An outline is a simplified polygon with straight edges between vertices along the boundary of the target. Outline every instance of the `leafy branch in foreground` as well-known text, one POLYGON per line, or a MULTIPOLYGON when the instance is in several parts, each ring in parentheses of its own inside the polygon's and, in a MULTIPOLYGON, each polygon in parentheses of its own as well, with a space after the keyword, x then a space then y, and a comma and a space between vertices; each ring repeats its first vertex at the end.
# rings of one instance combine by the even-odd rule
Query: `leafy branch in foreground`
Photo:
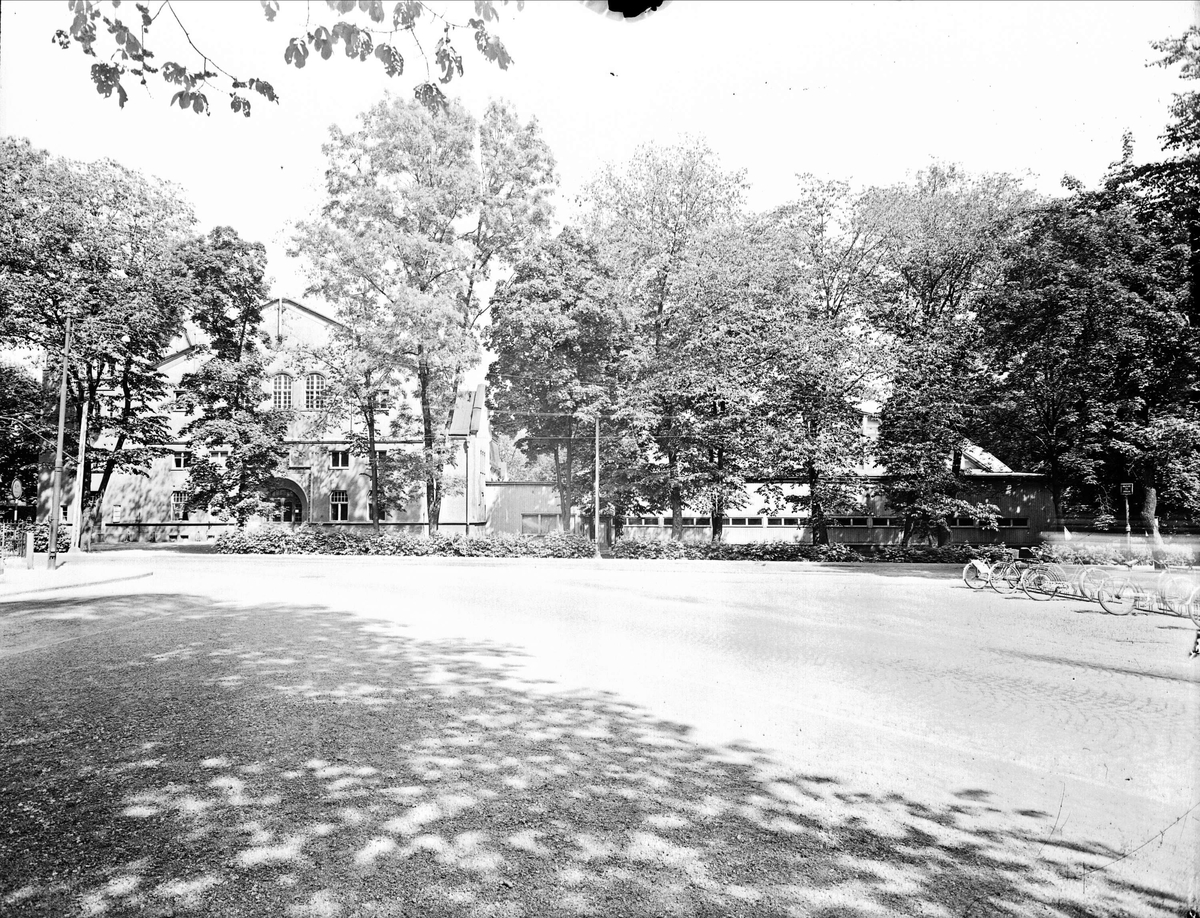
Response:
MULTIPOLYGON (((148 76, 158 75, 175 90, 170 105, 199 114, 211 115, 210 93, 228 95, 231 111, 250 117, 253 94, 278 105, 279 97, 271 83, 255 76, 240 76, 222 67, 196 44, 171 0, 164 0, 152 14, 149 5, 136 3, 137 19, 127 23, 116 16, 122 0, 109 0, 114 14, 107 15, 100 0, 67 0, 73 18, 66 29, 57 29, 51 39, 65 51, 76 41, 85 55, 97 58, 90 75, 98 93, 109 99, 115 93, 122 109, 130 97, 123 80, 130 76, 146 87, 148 76), (201 65, 192 68, 175 60, 156 65, 154 52, 148 45, 148 34, 164 11, 169 12, 201 65), (97 47, 112 44, 107 61, 98 59, 97 47)), ((392 9, 388 28, 388 13, 383 0, 327 0, 327 6, 341 18, 329 25, 311 25, 311 5, 306 3, 304 32, 290 39, 284 51, 284 62, 301 70, 313 53, 327 61, 340 43, 346 58, 365 61, 372 57, 380 62, 389 78, 404 74, 405 60, 397 44, 411 41, 425 65, 426 79, 414 88, 414 98, 432 111, 445 109, 448 102, 438 83, 447 84, 464 73, 463 59, 453 42, 456 32, 469 31, 479 54, 505 71, 513 61, 501 40, 490 29, 500 19, 493 0, 474 0, 474 15, 455 22, 421 0, 399 0, 392 9), (442 31, 436 42, 430 41, 438 74, 436 83, 419 31, 442 31)), ((267 22, 274 22, 280 10, 279 0, 259 0, 267 22)), ((519 12, 525 0, 515 0, 519 12)))

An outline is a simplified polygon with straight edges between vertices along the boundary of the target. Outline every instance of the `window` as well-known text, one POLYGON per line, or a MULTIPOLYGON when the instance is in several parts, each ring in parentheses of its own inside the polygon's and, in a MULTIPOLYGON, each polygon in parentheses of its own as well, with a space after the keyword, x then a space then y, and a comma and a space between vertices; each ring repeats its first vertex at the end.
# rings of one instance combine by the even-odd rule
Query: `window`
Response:
POLYGON ((346 490, 333 490, 330 495, 330 521, 348 521, 348 495, 346 490))
POLYGON ((211 449, 209 452, 209 459, 214 464, 222 466, 226 465, 230 453, 230 449, 211 449))
POLYGON ((188 519, 187 502, 187 492, 183 491, 174 491, 171 496, 170 519, 173 521, 183 521, 188 519))
POLYGON ((872 517, 872 525, 877 528, 885 528, 897 526, 897 519, 894 517, 872 517))
POLYGON ((828 526, 847 527, 868 527, 868 517, 828 517, 826 521, 828 526))
POLYGON ((1029 528, 1029 518, 998 518, 998 524, 1000 528, 1029 528))
POLYGON ((174 468, 181 469, 190 467, 192 463, 192 455, 191 451, 181 450, 173 451, 174 468))
POLYGON ((122 505, 113 505, 111 513, 111 520, 113 524, 121 523, 122 519, 123 509, 122 505))
POLYGON ((331 468, 336 469, 348 469, 350 466, 350 454, 348 450, 330 450, 331 462, 331 468))
POLYGON ((274 377, 273 384, 273 407, 276 409, 290 409, 292 406, 292 377, 286 374, 281 374, 274 377))
POLYGON ((561 531, 561 517, 557 514, 535 513, 521 515, 521 535, 543 535, 555 532, 561 531))
POLYGON ((324 392, 325 388, 325 378, 319 374, 309 374, 305 381, 305 408, 311 410, 325 408, 324 392))

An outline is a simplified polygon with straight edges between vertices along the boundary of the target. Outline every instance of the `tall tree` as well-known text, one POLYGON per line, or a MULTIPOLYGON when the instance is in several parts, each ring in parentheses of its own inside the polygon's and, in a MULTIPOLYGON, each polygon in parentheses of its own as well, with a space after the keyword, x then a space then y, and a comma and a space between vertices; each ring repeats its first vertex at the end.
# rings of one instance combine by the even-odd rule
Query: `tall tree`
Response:
POLYGON ((266 255, 263 245, 242 240, 232 228, 220 227, 180 248, 176 288, 186 300, 189 315, 206 337, 208 358, 197 371, 183 376, 177 395, 176 407, 197 416, 186 424, 181 434, 192 444, 195 457, 189 471, 189 509, 207 511, 221 518, 233 518, 241 528, 251 516, 270 510, 264 487, 287 457, 286 435, 291 413, 271 407, 265 393, 267 357, 260 327, 262 306, 267 299, 264 278, 266 255))
POLYGON ((0 327, 0 341, 50 352, 62 351, 67 319, 72 319, 70 398, 77 410, 86 412, 89 431, 98 441, 87 449, 84 482, 91 482, 93 469, 100 468, 101 478, 97 492, 85 495, 85 503, 98 506, 115 471, 141 474, 169 436, 160 408, 167 392, 158 364, 182 327, 183 307, 174 285, 174 247, 188 236, 194 217, 177 188, 110 162, 80 163, 48 157, 33 150, 26 141, 0 139, 0 327))
POLYGON ((700 482, 687 465, 683 446, 692 435, 692 419, 682 381, 675 371, 684 359, 678 340, 688 336, 691 304, 688 289, 681 281, 684 265, 695 256, 697 244, 706 231, 738 216, 745 187, 744 173, 724 171, 710 148, 700 140, 688 139, 669 147, 650 145, 638 148, 629 164, 607 167, 589 187, 587 194, 592 209, 588 228, 593 239, 605 241, 620 272, 620 283, 635 315, 634 359, 640 366, 637 384, 626 393, 626 415, 653 449, 648 465, 661 465, 667 505, 672 515, 672 539, 682 539, 682 509, 691 489, 700 482))
POLYGON ((448 455, 445 425, 461 377, 478 359, 477 325, 486 309, 478 290, 495 266, 513 261, 549 222, 549 192, 555 181, 553 159, 534 121, 522 125, 506 104, 490 103, 481 125, 456 103, 435 114, 418 105, 389 97, 362 115, 359 129, 347 134, 334 127, 327 145, 327 202, 318 217, 297 227, 294 252, 307 259, 314 293, 359 316, 376 315, 367 325, 386 330, 387 360, 401 367, 415 389, 430 529, 435 531, 442 498, 443 466, 448 455))
POLYGON ((570 228, 533 249, 516 265, 512 278, 499 286, 491 299, 491 323, 486 333, 486 345, 497 357, 487 373, 495 428, 524 438, 530 457, 552 456, 564 532, 570 526, 570 513, 580 494, 576 480, 580 453, 588 456, 594 418, 613 404, 621 357, 630 344, 627 316, 615 298, 611 274, 592 245, 570 228))
POLYGON ((0 363, 0 492, 8 493, 13 481, 19 481, 24 493, 31 496, 36 495, 38 484, 38 461, 47 444, 53 445, 54 429, 45 410, 45 395, 39 382, 25 367, 12 363, 0 363))

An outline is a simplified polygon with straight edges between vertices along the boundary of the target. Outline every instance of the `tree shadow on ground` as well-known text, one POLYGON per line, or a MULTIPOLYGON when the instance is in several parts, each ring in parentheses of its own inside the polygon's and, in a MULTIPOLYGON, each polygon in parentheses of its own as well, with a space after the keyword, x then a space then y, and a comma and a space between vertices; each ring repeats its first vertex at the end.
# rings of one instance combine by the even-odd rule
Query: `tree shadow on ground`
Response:
POLYGON ((214 604, 197 596, 135 594, 91 599, 53 598, 0 610, 0 633, 18 618, 26 641, 2 660, 0 774, 0 902, 6 915, 572 916, 577 915, 1165 915, 1182 913, 1184 902, 1168 892, 1125 883, 1102 870, 1123 852, 1063 836, 1048 813, 999 811, 985 788, 962 788, 953 805, 934 809, 902 795, 861 793, 830 775, 788 773, 754 748, 708 748, 689 739, 688 731, 604 693, 554 693, 520 680, 518 649, 489 643, 414 641, 400 628, 321 608, 214 604))

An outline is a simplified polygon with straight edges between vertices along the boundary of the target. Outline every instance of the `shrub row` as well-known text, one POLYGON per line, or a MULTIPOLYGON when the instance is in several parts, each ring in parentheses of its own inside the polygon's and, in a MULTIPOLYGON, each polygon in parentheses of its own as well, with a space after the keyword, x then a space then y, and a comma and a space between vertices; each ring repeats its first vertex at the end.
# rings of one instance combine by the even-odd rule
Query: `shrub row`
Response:
POLYGON ((1084 544, 1076 546, 1055 544, 1035 547, 1031 552, 1034 559, 1065 564, 1093 565, 1109 565, 1132 561, 1138 563, 1181 564, 1196 563, 1195 553, 1189 549, 1168 549, 1156 551, 1145 545, 1135 545, 1131 553, 1126 551, 1123 546, 1114 545, 1084 544))
POLYGON ((918 563, 963 563, 976 558, 995 560, 1007 554, 1003 546, 976 546, 964 543, 940 547, 863 546, 864 551, 839 543, 816 545, 795 541, 767 541, 747 543, 683 543, 671 541, 645 541, 621 540, 613 547, 613 557, 627 559, 739 560, 794 562, 799 561, 840 562, 876 561, 918 563))
POLYGON ((403 534, 381 533, 360 534, 332 527, 305 526, 293 528, 264 527, 247 531, 222 533, 214 542, 214 552, 228 554, 304 554, 481 557, 589 558, 595 555, 594 544, 586 537, 570 534, 555 534, 542 537, 492 536, 467 539, 437 535, 430 538, 403 534))
MULTIPOLYGON (((21 522, 6 524, 1 529, 5 552, 15 555, 24 554, 25 548, 26 532, 32 530, 34 534, 34 552, 47 552, 49 543, 49 522, 21 522)), ((62 553, 69 551, 71 527, 66 524, 59 524, 57 536, 57 552, 62 553)))

